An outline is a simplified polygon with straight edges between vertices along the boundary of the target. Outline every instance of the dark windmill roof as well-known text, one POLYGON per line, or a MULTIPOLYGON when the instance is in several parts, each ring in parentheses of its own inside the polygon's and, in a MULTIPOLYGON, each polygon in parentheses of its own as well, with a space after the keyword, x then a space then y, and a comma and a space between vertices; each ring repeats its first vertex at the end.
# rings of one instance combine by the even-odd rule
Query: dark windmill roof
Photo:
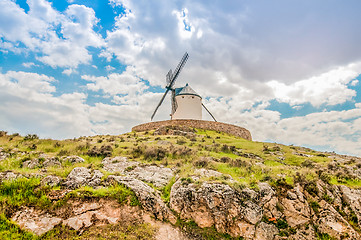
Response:
POLYGON ((185 87, 177 88, 175 88, 175 96, 182 95, 193 95, 197 96, 201 98, 201 96, 192 89, 188 84, 188 82, 185 87))

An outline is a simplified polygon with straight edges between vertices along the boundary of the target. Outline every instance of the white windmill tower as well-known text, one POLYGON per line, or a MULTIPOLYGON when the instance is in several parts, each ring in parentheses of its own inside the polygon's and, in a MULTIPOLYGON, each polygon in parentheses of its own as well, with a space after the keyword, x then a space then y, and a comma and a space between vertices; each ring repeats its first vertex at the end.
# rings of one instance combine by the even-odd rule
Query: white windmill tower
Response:
POLYGON ((179 88, 174 88, 175 82, 181 70, 185 64, 189 56, 187 52, 186 52, 178 65, 175 70, 173 74, 171 69, 166 76, 166 84, 167 82, 166 90, 155 110, 151 117, 151 121, 152 120, 163 101, 168 92, 172 90, 171 103, 172 106, 171 117, 172 120, 181 119, 187 119, 202 120, 202 106, 210 114, 212 118, 216 121, 214 117, 202 102, 202 97, 193 90, 187 83, 185 87, 179 88))

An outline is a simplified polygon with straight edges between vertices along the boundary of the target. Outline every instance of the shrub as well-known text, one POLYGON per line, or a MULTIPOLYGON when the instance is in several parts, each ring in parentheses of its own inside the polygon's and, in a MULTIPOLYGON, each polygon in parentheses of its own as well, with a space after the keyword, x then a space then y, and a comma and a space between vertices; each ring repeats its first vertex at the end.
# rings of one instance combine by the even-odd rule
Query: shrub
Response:
POLYGON ((208 166, 208 162, 207 158, 203 157, 200 158, 193 162, 193 165, 196 167, 204 168, 204 167, 208 166))
POLYGON ((112 148, 110 145, 104 145, 99 148, 98 148, 95 146, 87 152, 87 155, 97 157, 110 157, 112 154, 113 149, 112 148))
POLYGON ((39 139, 39 137, 35 134, 27 134, 24 138, 24 140, 32 140, 39 139))

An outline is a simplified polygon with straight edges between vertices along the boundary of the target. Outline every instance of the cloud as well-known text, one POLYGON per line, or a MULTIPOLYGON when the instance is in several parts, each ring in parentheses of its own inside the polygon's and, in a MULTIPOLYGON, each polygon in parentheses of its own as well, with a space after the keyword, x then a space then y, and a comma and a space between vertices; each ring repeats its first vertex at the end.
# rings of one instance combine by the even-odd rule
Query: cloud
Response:
POLYGON ((35 64, 36 63, 30 62, 24 62, 22 65, 27 68, 30 68, 34 66, 39 66, 35 64))
POLYGON ((66 69, 61 73, 69 76, 72 74, 79 73, 77 71, 71 68, 67 68, 69 69, 66 69))
POLYGON ((314 77, 296 82, 290 85, 285 84, 274 80, 266 83, 273 91, 275 98, 280 102, 286 102, 293 106, 294 105, 301 104, 309 102, 314 106, 318 107, 323 104, 330 105, 334 105, 343 103, 352 99, 352 97, 356 96, 356 91, 348 88, 347 84, 353 85, 358 80, 354 80, 360 73, 361 63, 355 63, 347 66, 338 68, 314 77))
POLYGON ((101 91, 104 93, 114 95, 128 95, 131 97, 135 97, 137 94, 142 92, 148 88, 144 82, 137 75, 132 67, 127 67, 125 71, 120 74, 116 73, 112 73, 105 77, 100 77, 85 75, 82 76, 82 79, 91 82, 86 85, 89 90, 96 91, 101 91))
POLYGON ((5 0, 0 3, 0 35, 3 39, 2 48, 15 52, 19 52, 18 42, 20 42, 25 46, 19 47, 21 51, 25 52, 29 50, 34 51, 37 55, 37 60, 53 67, 71 67, 75 68, 80 64, 90 64, 92 57, 87 48, 90 47, 100 48, 104 45, 104 41, 100 34, 94 32, 93 28, 98 24, 98 20, 93 9, 80 5, 73 4, 68 6, 63 14, 55 10, 50 3, 44 0, 28 0, 29 10, 27 13, 14 2, 9 0, 5 0))

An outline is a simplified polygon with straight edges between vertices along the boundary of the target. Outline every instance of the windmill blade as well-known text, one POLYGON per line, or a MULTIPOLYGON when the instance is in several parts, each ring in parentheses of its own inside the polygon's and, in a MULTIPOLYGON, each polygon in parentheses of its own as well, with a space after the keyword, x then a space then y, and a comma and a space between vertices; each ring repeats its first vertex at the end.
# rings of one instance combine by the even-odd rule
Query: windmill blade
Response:
POLYGON ((204 108, 210 115, 214 120, 216 123, 217 121, 213 115, 211 113, 205 106, 202 102, 202 105, 204 108))
POLYGON ((172 70, 170 69, 166 76, 166 87, 169 87, 171 81, 172 75, 172 70))
POLYGON ((167 92, 165 92, 160 101, 151 117, 151 122, 158 109, 164 100, 165 97, 170 89, 168 87, 166 91, 167 92))
POLYGON ((180 62, 176 68, 173 74, 169 85, 168 86, 168 87, 172 87, 174 85, 175 81, 177 78, 180 72, 184 66, 186 62, 189 57, 188 53, 186 52, 182 58, 180 62))

